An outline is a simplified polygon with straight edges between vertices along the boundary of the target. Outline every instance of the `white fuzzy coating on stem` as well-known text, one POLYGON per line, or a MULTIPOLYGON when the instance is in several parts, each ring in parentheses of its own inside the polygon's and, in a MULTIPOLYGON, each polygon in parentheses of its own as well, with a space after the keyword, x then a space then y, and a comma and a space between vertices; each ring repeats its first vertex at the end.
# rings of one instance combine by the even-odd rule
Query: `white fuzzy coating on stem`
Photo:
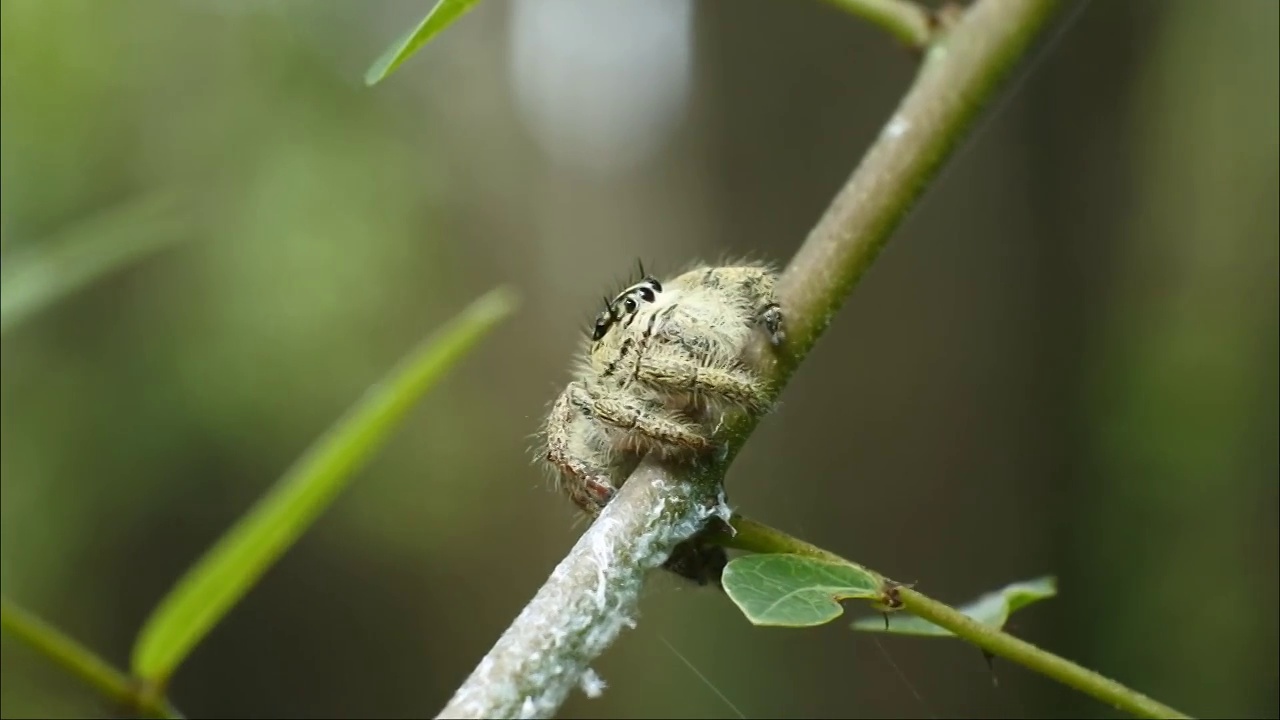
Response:
POLYGON ((601 696, 607 685, 603 679, 592 669, 588 668, 583 674, 580 680, 580 686, 584 694, 593 699, 601 696))
POLYGON ((699 532, 711 516, 727 516, 723 495, 715 480, 673 483, 662 478, 670 473, 648 460, 638 468, 584 534, 437 717, 442 718, 547 718, 555 713, 575 687, 579 687, 590 672, 589 666, 627 627, 634 628, 646 574, 666 561, 674 547, 699 532))

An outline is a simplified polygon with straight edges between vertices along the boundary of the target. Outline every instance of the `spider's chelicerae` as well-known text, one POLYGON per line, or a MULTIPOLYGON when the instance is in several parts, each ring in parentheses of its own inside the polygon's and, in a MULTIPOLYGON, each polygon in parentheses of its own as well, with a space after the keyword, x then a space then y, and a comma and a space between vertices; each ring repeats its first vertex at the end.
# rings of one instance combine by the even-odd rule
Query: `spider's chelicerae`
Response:
MULTIPOLYGON (((609 300, 595 321, 590 340, 575 369, 575 377, 555 401, 543 428, 544 458, 560 474, 561 487, 577 505, 591 516, 597 515, 647 453, 654 452, 667 459, 696 457, 720 447, 716 435, 728 412, 764 413, 769 407, 769 388, 762 374, 769 359, 766 351, 783 342, 782 314, 774 294, 776 273, 761 264, 697 267, 663 283, 647 275, 609 300), (756 342, 762 334, 767 343, 756 342)), ((717 579, 727 559, 722 548, 685 543, 668 560, 667 568, 701 583, 717 579)))

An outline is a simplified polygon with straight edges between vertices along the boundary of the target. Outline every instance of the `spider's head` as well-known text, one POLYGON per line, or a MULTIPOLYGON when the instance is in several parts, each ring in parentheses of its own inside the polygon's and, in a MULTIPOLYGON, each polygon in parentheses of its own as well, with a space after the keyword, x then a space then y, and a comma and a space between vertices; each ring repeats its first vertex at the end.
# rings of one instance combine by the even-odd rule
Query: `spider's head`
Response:
POLYGON ((606 336, 613 325, 636 312, 642 303, 652 303, 662 290, 662 285, 656 278, 645 277, 639 282, 634 284, 617 294, 611 302, 606 296, 604 303, 604 308, 595 318, 591 334, 592 341, 597 342, 606 336))

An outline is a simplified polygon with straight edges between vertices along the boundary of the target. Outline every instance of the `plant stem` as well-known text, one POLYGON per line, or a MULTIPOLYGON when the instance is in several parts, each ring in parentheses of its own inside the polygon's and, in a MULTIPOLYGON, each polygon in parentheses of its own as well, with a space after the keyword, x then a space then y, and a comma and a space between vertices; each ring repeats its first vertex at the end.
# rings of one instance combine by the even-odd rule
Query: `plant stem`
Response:
POLYGON ((600 514, 438 716, 442 718, 543 718, 553 716, 575 686, 601 686, 589 666, 626 627, 634 627, 645 576, 668 558, 674 546, 698 533, 712 514, 729 517, 719 490, 718 476, 672 486, 663 482, 667 471, 648 460, 642 464, 600 514))
POLYGON ((144 691, 140 684, 64 633, 5 597, 0 597, 0 627, 99 691, 109 699, 124 706, 135 709, 151 717, 164 718, 180 718, 180 714, 160 696, 144 691))
MULTIPOLYGON (((884 130, 779 279, 778 295, 787 318, 788 340, 770 377, 776 394, 814 343, 906 213, 1057 8, 1057 0, 979 0, 930 42, 920 73, 884 130)), ((728 423, 725 452, 714 468, 671 468, 644 461, 451 700, 439 717, 545 717, 553 714, 588 667, 632 619, 644 575, 665 560, 672 547, 701 529, 709 514, 688 509, 706 506, 757 420, 749 417, 728 423)))
POLYGON ((910 0, 826 0, 832 5, 880 27, 911 48, 922 49, 929 44, 933 32, 934 24, 930 10, 910 0))
POLYGON ((718 527, 716 532, 709 535, 708 539, 727 547, 755 553, 770 554, 796 554, 836 563, 853 564, 843 557, 781 531, 765 524, 735 513, 730 521, 733 531, 718 527))
POLYGON ((1104 676, 993 627, 981 623, 953 608, 909 588, 900 587, 897 594, 905 610, 950 631, 993 655, 1000 656, 1075 689, 1113 707, 1139 717, 1150 718, 1188 718, 1191 717, 1104 676))
POLYGON ((962 13, 946 33, 936 38, 927 53, 917 78, 851 177, 833 200, 783 274, 779 290, 787 316, 789 361, 783 369, 785 376, 810 349, 926 187, 967 134, 979 114, 1059 6, 1057 0, 979 0, 962 13))
MULTIPOLYGON (((1126 686, 991 626, 979 622, 959 611, 910 588, 899 585, 894 589, 903 609, 942 628, 994 655, 1002 657, 1048 677, 1123 711, 1143 718, 1190 718, 1184 714, 1126 686)), ((712 539, 728 547, 759 553, 797 554, 862 567, 835 554, 756 521, 735 514, 730 522, 737 534, 719 531, 712 539)))

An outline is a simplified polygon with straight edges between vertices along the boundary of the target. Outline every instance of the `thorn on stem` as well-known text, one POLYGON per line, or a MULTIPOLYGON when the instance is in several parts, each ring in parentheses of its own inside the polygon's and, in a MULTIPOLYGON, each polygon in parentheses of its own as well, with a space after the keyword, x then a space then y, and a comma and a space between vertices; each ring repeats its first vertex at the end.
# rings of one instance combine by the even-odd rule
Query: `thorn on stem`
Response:
POLYGON ((998 677, 994 669, 994 663, 995 655, 985 649, 981 649, 982 654, 990 672, 993 687, 999 687, 999 682, 998 677))

